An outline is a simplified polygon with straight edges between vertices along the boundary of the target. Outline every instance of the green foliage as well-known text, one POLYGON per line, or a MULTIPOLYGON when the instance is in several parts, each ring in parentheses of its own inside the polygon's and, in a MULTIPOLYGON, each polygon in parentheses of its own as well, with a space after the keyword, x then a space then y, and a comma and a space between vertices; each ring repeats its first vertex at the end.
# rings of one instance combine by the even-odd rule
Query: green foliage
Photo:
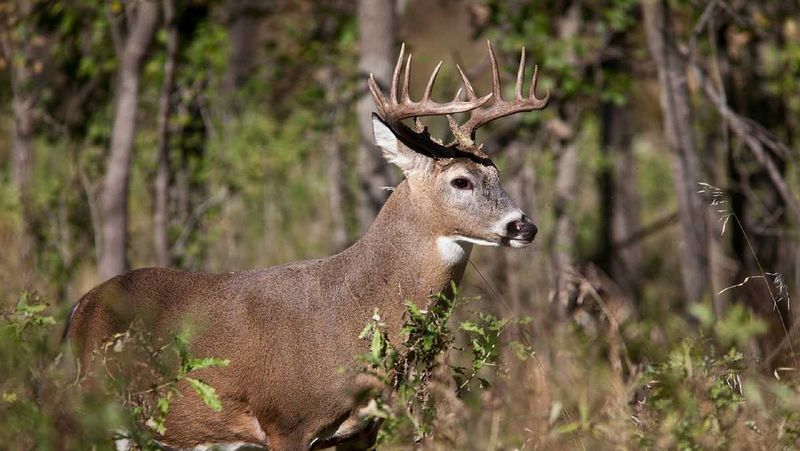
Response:
POLYGON ((743 354, 733 348, 725 355, 715 356, 713 345, 705 341, 686 340, 671 352, 666 363, 651 365, 642 377, 646 390, 643 409, 641 443, 644 447, 654 445, 653 438, 666 432, 673 444, 679 449, 707 449, 710 445, 717 449, 727 449, 733 444, 729 441, 744 399, 741 379, 745 366, 743 354))
POLYGON ((4 315, 4 321, 3 328, 24 346, 28 347, 36 343, 35 337, 39 336, 42 329, 56 324, 55 320, 52 316, 42 315, 48 307, 37 293, 24 292, 20 296, 13 312, 4 315))
MULTIPOLYGON (((207 384, 197 379, 191 378, 185 378, 190 385, 209 407, 216 411, 220 411, 222 407, 221 402, 218 397, 214 388, 207 384)), ((160 401, 165 398, 160 398, 159 401, 160 401)))
MULTIPOLYGON (((405 303, 407 313, 401 334, 402 344, 398 346, 392 344, 377 310, 359 337, 370 342, 370 352, 360 357, 368 366, 367 373, 379 379, 389 390, 390 398, 378 397, 369 402, 369 415, 382 420, 383 424, 378 437, 379 443, 406 443, 410 440, 419 443, 437 432, 436 424, 439 406, 443 401, 437 394, 436 385, 456 383, 454 387, 458 393, 475 381, 482 390, 490 385, 485 369, 491 367, 497 369, 505 343, 500 340, 508 325, 525 321, 500 319, 486 313, 477 312, 472 319, 461 321, 455 330, 449 326, 455 313, 475 299, 461 297, 454 283, 450 295, 442 293, 435 295, 423 310, 411 301, 405 303), (455 345, 461 340, 465 341, 470 352, 469 367, 447 364, 442 361, 450 353, 464 354, 465 349, 455 345)), ((531 355, 529 348, 516 342, 515 349, 520 355, 531 355)), ((438 441, 454 440, 439 431, 438 441)))
POLYGON ((133 415, 133 422, 137 427, 126 436, 140 444, 151 442, 151 434, 162 435, 166 430, 165 422, 171 402, 175 397, 186 396, 185 387, 190 388, 210 408, 216 411, 222 410, 221 402, 214 388, 197 376, 207 369, 228 366, 230 362, 226 359, 193 356, 189 351, 191 333, 188 328, 173 336, 170 342, 163 342, 138 322, 134 322, 128 331, 113 336, 98 355, 108 376, 107 388, 133 415), (131 371, 130 362, 147 362, 141 369, 131 371))
POLYGON ((134 445, 134 449, 158 449, 152 439, 166 432, 165 420, 174 397, 188 395, 184 387, 199 396, 210 409, 220 411, 221 403, 214 388, 202 380, 203 371, 228 365, 230 361, 208 357, 195 357, 188 350, 189 336, 185 333, 175 336, 170 343, 157 344, 151 335, 137 329, 135 325, 125 333, 116 335, 107 342, 97 356, 105 373, 92 375, 97 380, 90 384, 91 390, 79 387, 71 356, 61 355, 64 348, 61 343, 54 343, 52 332, 56 322, 47 303, 36 293, 22 293, 13 310, 0 313, 0 369, 4 376, 0 383, 0 415, 4 420, 4 427, 0 429, 0 442, 53 450, 58 445, 72 450, 95 446, 109 448, 112 439, 129 439, 134 445), (130 372, 131 362, 139 362, 136 370, 130 372))
POLYGON ((736 346, 740 347, 745 345, 751 340, 767 332, 767 326, 765 322, 755 316, 744 305, 736 304, 731 306, 723 317, 718 320, 714 318, 711 306, 707 303, 697 303, 689 306, 690 313, 698 319, 703 327, 724 347, 736 346))

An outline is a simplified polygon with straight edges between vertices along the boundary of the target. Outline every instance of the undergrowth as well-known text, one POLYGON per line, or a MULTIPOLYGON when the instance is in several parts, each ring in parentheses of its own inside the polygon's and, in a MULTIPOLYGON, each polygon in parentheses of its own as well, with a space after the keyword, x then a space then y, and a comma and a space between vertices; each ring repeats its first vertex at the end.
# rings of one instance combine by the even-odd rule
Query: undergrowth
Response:
MULTIPOLYGON (((390 449, 414 445, 437 449, 565 449, 797 449, 800 444, 800 390, 794 368, 780 367, 768 375, 743 350, 748 340, 764 331, 762 325, 744 310, 733 309, 723 318, 711 321, 703 303, 693 308, 699 324, 697 332, 645 352, 651 332, 623 323, 623 336, 639 364, 625 372, 616 371, 599 340, 576 327, 565 328, 558 342, 565 351, 548 360, 527 346, 511 339, 519 329, 531 329, 528 320, 503 319, 466 307, 476 300, 456 296, 438 296, 424 309, 408 302, 402 344, 391 344, 378 311, 362 333, 369 350, 362 358, 370 373, 384 381, 386 393, 370 404, 369 414, 381 420, 380 447, 390 449)), ((193 357, 187 350, 185 335, 174 336, 170 342, 154 345, 151 337, 133 330, 108 341, 102 366, 107 372, 100 391, 81 392, 58 342, 59 322, 51 315, 49 306, 35 294, 22 294, 14 308, 3 313, 0 322, 0 418, 0 442, 19 444, 18 449, 107 449, 113 439, 128 439, 135 449, 154 449, 157 436, 165 431, 164 419, 175 396, 201 395, 210 409, 220 408, 214 389, 195 376, 199 370, 228 363, 217 359, 193 357), (136 377, 122 376, 119 364, 130 357, 145 358, 136 377), (194 394, 178 390, 183 382, 194 394)))
POLYGON ((226 360, 194 357, 188 350, 188 333, 176 335, 166 342, 156 340, 141 327, 133 326, 124 333, 113 336, 96 356, 101 371, 90 381, 81 381, 66 345, 59 340, 62 323, 53 317, 50 305, 35 293, 22 293, 13 308, 0 313, 0 396, 0 448, 13 443, 12 449, 111 449, 115 440, 124 440, 132 450, 148 450, 159 449, 155 440, 165 431, 165 420, 171 401, 177 396, 199 396, 210 409, 219 410, 221 406, 215 390, 196 376, 201 369, 228 365, 226 360), (80 383, 89 384, 92 390, 81 390, 80 383))

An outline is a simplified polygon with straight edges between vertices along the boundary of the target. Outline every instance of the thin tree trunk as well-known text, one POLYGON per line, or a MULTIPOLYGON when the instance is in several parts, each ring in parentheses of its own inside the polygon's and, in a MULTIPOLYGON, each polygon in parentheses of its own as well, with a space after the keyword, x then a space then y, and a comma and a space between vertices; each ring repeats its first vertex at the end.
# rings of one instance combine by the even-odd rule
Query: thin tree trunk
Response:
POLYGON ((660 97, 664 120, 664 134, 672 154, 672 173, 677 195, 681 233, 680 253, 682 279, 688 302, 697 301, 707 294, 709 277, 709 248, 707 237, 706 209, 697 193, 700 176, 700 164, 695 148, 685 65, 676 49, 671 13, 666 0, 646 0, 643 5, 646 33, 649 49, 657 68, 661 93, 660 97))
MULTIPOLYGON (((3 57, 11 66, 10 71, 12 98, 12 146, 11 153, 12 163, 11 174, 13 187, 21 207, 22 217, 22 228, 18 248, 19 258, 24 269, 19 280, 23 287, 29 288, 33 280, 34 252, 34 237, 32 232, 33 214, 31 207, 32 196, 31 189, 33 169, 34 151, 33 135, 34 131, 34 110, 35 96, 32 92, 33 75, 30 68, 33 64, 27 35, 19 35, 11 32, 11 24, 3 24, 0 33, 3 57)), ((22 1, 12 7, 16 12, 16 21, 27 22, 31 13, 32 4, 22 1)))
POLYGON ((339 252, 347 246, 348 240, 345 216, 345 201, 347 189, 344 171, 343 155, 339 130, 340 121, 342 114, 341 100, 339 94, 341 87, 340 75, 336 73, 335 67, 326 67, 320 74, 320 83, 325 90, 327 109, 326 117, 328 129, 323 144, 327 162, 326 173, 328 181, 328 191, 329 205, 332 222, 331 245, 333 252, 339 252))
POLYGON ((157 264, 163 267, 170 266, 171 258, 168 237, 168 200, 170 169, 169 140, 169 119, 172 109, 171 97, 174 90, 176 59, 178 43, 178 33, 175 21, 175 8, 173 0, 164 0, 163 4, 164 20, 167 32, 166 51, 164 69, 164 78, 159 100, 158 125, 158 164, 154 184, 154 210, 153 214, 154 238, 154 248, 157 264))
POLYGON ((23 92, 20 86, 28 82, 23 70, 18 72, 12 87, 13 92, 12 107, 14 118, 13 123, 12 164, 12 185, 24 206, 30 199, 30 188, 32 179, 33 159, 33 132, 34 124, 32 103, 33 105, 33 98, 23 92))
POLYGON ((551 315, 558 319, 565 319, 570 308, 571 298, 574 291, 574 265, 575 247, 577 232, 572 209, 578 189, 577 177, 578 149, 577 144, 573 138, 568 141, 564 141, 560 149, 556 164, 555 210, 556 222, 553 239, 553 255, 554 295, 551 301, 551 315))
MULTIPOLYGON (((518 313, 535 311, 538 306, 531 304, 535 297, 529 295, 535 283, 531 276, 534 263, 534 248, 530 247, 512 252, 499 253, 499 265, 502 278, 498 279, 504 282, 504 291, 510 303, 513 312, 518 313)), ((507 191, 516 202, 519 207, 536 222, 538 214, 535 202, 535 195, 536 175, 534 167, 526 162, 526 154, 532 148, 540 148, 517 140, 510 143, 506 148, 505 154, 507 167, 517 169, 512 173, 507 174, 507 191)))
POLYGON ((120 64, 117 75, 117 96, 112 130, 110 155, 108 160, 101 201, 103 221, 102 231, 104 248, 98 265, 100 278, 105 280, 127 270, 127 247, 128 201, 129 181, 138 106, 138 97, 141 69, 146 52, 156 29, 159 13, 159 3, 145 0, 138 3, 133 14, 135 18, 133 23, 128 25, 130 32, 120 56, 120 64))
MULTIPOLYGON (((574 102, 561 107, 563 118, 570 131, 569 135, 560 139, 560 148, 556 163, 556 180, 554 205, 556 225, 554 229, 552 262, 554 291, 550 306, 550 315, 556 319, 565 319, 568 313, 573 295, 575 292, 573 283, 575 250, 577 233, 573 208, 578 188, 578 149, 576 139, 576 131, 581 120, 581 115, 574 102)), ((573 1, 559 24, 559 37, 567 42, 579 32, 582 22, 580 1, 573 1)), ((577 57, 572 51, 565 56, 570 63, 576 63, 577 57)))
MULTIPOLYGON (((601 219, 599 243, 601 250, 598 260, 601 266, 629 298, 636 299, 640 281, 639 264, 642 258, 641 249, 638 243, 622 248, 616 248, 612 245, 626 239, 639 229, 639 200, 637 194, 635 160, 632 147, 631 117, 629 106, 622 106, 606 100, 601 107, 601 150, 610 164, 601 171, 599 178, 601 219)), ((606 62, 603 67, 603 71, 630 71, 626 61, 620 58, 606 62)))
POLYGON ((33 109, 34 98, 24 92, 29 80, 27 70, 21 68, 16 70, 12 86, 13 93, 12 106, 14 117, 13 123, 12 154, 13 163, 12 170, 12 183, 20 203, 22 215, 22 227, 20 239, 18 243, 19 257, 23 267, 20 281, 25 289, 29 288, 33 281, 34 267, 34 237, 31 229, 33 222, 33 214, 31 206, 32 197, 31 188, 34 156, 33 135, 34 124, 33 109))
POLYGON ((334 252, 338 252, 344 249, 348 245, 348 240, 344 210, 345 192, 343 156, 340 142, 338 140, 338 134, 334 131, 330 133, 324 145, 327 161, 327 171, 329 202, 333 223, 331 246, 334 252))
POLYGON ((259 41, 256 37, 258 29, 258 15, 262 14, 263 4, 271 2, 248 0, 226 0, 225 5, 229 22, 229 34, 231 45, 231 49, 228 66, 224 78, 224 86, 227 92, 231 92, 240 87, 249 80, 257 64, 256 55, 259 41))
MULTIPOLYGON (((360 135, 357 168, 360 186, 358 194, 357 209, 358 222, 362 233, 368 228, 387 197, 386 193, 382 188, 393 184, 394 180, 389 167, 383 160, 380 153, 374 146, 370 114, 374 111, 373 101, 368 90, 365 88, 360 91, 356 109, 360 135)), ((358 0, 359 50, 359 71, 362 76, 373 73, 381 86, 389 86, 395 53, 395 0, 358 0)))

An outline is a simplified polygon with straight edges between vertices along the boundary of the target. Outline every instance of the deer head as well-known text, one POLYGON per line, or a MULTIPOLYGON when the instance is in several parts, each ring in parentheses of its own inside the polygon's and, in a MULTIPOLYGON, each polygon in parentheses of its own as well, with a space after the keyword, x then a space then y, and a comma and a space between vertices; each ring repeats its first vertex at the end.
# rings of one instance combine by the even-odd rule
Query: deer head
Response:
POLYGON ((403 81, 398 93, 398 87, 405 51, 402 46, 394 71, 388 99, 370 74, 369 86, 379 112, 373 115, 373 129, 376 143, 382 150, 385 158, 403 171, 412 192, 412 202, 424 206, 428 222, 444 240, 461 241, 483 245, 521 247, 531 243, 537 231, 536 226, 514 203, 501 185, 498 170, 489 157, 475 141, 475 133, 478 128, 493 120, 519 112, 543 109, 549 100, 549 92, 540 100, 535 94, 539 71, 535 67, 528 96, 523 98, 522 89, 525 67, 525 49, 522 49, 516 84, 514 100, 507 101, 502 98, 498 66, 492 46, 488 43, 492 74, 492 92, 479 98, 464 72, 458 67, 467 97, 464 101, 460 88, 451 102, 439 103, 431 99, 432 88, 442 64, 438 64, 432 73, 420 101, 412 101, 409 94, 411 53, 405 61, 403 81), (430 135, 420 117, 446 115, 454 137, 453 141, 446 145, 430 135), (470 118, 460 126, 452 114, 470 112, 470 118), (414 129, 407 126, 402 120, 414 118, 414 129))

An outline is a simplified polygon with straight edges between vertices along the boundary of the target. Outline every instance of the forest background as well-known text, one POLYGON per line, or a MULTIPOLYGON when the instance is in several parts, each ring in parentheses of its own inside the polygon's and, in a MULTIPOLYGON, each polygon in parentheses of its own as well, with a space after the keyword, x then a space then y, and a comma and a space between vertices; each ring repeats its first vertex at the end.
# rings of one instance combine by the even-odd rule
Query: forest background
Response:
MULTIPOLYGON (((35 291, 55 324, 62 324, 72 303, 92 286, 126 269, 154 265, 223 272, 329 255, 354 242, 369 225, 400 173, 385 163, 373 145, 369 117, 374 107, 365 83, 370 72, 386 87, 401 41, 416 56, 412 92, 421 93, 426 75, 441 58, 446 62, 433 97, 449 98, 457 86, 455 64, 465 67, 479 92, 488 92, 490 76, 485 40, 493 41, 508 90, 521 46, 540 70, 540 92, 551 91, 548 109, 498 121, 478 135, 499 167, 509 193, 541 228, 533 246, 522 250, 475 248, 462 293, 480 297, 479 310, 522 318, 514 332, 524 344, 489 378, 491 385, 438 415, 459 425, 428 439, 467 443, 470 449, 631 447, 752 448, 797 447, 800 422, 797 354, 800 320, 792 303, 800 283, 800 18, 800 2, 780 0, 546 0, 361 0, 357 1, 237 0, 2 0, 0 7, 0 296, 5 326, 38 313, 25 311, 35 291)), ((33 412, 42 405, 36 394, 37 354, 22 355, 7 336, 0 346, 4 368, 20 377, 0 380, 1 410, 21 415, 18 422, 6 422, 0 435, 10 437, 37 424, 39 444, 52 439, 50 429, 18 412, 25 398, 33 412)), ((61 327, 38 322, 51 344, 61 327)), ((430 120, 433 135, 446 137, 446 122, 430 120)))

